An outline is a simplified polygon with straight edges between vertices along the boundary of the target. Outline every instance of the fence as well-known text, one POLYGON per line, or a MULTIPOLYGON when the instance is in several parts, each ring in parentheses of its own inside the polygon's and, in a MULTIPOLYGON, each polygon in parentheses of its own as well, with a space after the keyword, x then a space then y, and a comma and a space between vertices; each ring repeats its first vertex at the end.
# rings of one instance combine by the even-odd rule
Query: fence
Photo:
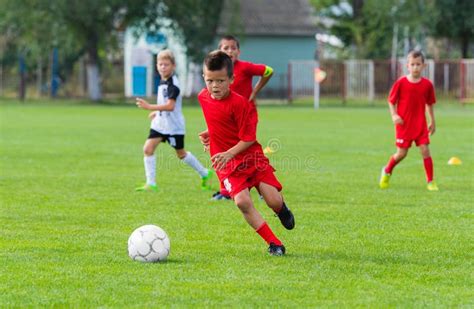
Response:
MULTIPOLYGON (((55 80, 59 85, 57 95, 60 98, 84 98, 88 97, 87 88, 87 81, 85 65, 85 59, 80 59, 66 76, 61 76, 55 80)), ((24 75, 26 98, 35 98, 46 97, 50 95, 51 91, 52 78, 51 74, 50 63, 44 63, 36 68, 31 68, 27 69, 24 75)), ((124 96, 124 71, 123 62, 119 61, 110 61, 105 63, 101 67, 101 84, 104 95, 107 98, 124 96)), ((22 79, 18 67, 4 67, 0 60, 0 97, 19 97, 20 87, 22 79)))
MULTIPOLYGON (((327 73, 325 81, 321 83, 320 88, 321 97, 340 97, 345 100, 349 98, 365 99, 372 102, 375 98, 386 97, 393 83, 401 76, 406 74, 406 59, 396 61, 384 60, 358 60, 336 61, 320 61, 319 67, 327 73)), ((463 59, 459 61, 436 61, 428 59, 422 75, 433 82, 438 95, 448 96, 459 99, 464 102, 473 101, 474 97, 474 59, 463 59)), ((290 101, 295 98, 312 96, 314 92, 314 70, 319 64, 314 61, 290 61, 288 68, 288 97, 290 101)))
MULTIPOLYGON (((405 59, 395 61, 385 60, 374 60, 320 61, 319 67, 327 73, 326 78, 320 85, 320 97, 338 97, 344 100, 351 98, 366 100, 370 102, 377 98, 385 98, 395 80, 406 73, 406 66, 405 59)), ((456 61, 447 60, 439 61, 429 59, 425 61, 427 66, 422 74, 433 82, 438 96, 444 96, 458 99, 462 102, 474 102, 474 59, 464 59, 456 61)), ((278 98, 290 101, 302 97, 312 97, 314 93, 314 70, 319 64, 314 61, 296 61, 288 63, 288 73, 275 73, 272 79, 274 87, 266 86, 259 95, 260 98, 278 98)), ((18 97, 21 82, 26 82, 26 98, 42 97, 50 95, 51 74, 47 64, 27 71, 24 80, 20 78, 19 69, 15 67, 4 68, 0 61, 0 97, 18 97)), ((124 69, 122 61, 110 61, 102 66, 101 84, 105 98, 124 96, 124 69)), ((85 62, 82 60, 77 62, 75 66, 69 75, 61 78, 58 97, 87 97, 87 83, 85 73, 85 62)))

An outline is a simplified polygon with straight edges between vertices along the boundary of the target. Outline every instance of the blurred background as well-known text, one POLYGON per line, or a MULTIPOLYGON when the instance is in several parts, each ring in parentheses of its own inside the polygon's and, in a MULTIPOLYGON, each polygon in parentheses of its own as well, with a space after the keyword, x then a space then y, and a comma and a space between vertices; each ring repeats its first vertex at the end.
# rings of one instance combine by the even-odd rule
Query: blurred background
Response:
POLYGON ((202 87, 201 62, 207 52, 216 48, 220 35, 235 34, 241 42, 241 59, 266 64, 274 68, 275 74, 259 96, 262 103, 267 99, 285 104, 312 98, 314 91, 314 71, 316 67, 326 72, 326 78, 320 85, 321 97, 343 102, 349 99, 358 99, 368 103, 385 98, 393 82, 404 73, 406 54, 413 49, 420 49, 426 54, 427 69, 423 72, 435 85, 438 96, 461 103, 474 102, 474 1, 466 0, 234 0, 48 0, 0 0, 0 98, 34 99, 39 98, 77 98, 94 100, 130 101, 135 96, 154 97, 159 79, 155 67, 155 56, 162 49, 169 48, 176 54, 177 72, 185 97, 193 98, 202 87))

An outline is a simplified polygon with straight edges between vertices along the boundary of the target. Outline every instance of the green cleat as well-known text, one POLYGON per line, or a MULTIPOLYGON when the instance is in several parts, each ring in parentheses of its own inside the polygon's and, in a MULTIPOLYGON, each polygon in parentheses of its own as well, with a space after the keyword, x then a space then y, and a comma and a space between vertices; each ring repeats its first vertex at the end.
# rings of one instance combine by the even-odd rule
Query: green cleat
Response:
POLYGON ((389 182, 391 174, 387 174, 385 171, 385 167, 383 167, 381 173, 380 179, 379 181, 379 185, 381 189, 387 189, 389 186, 389 182))
POLYGON ((147 191, 152 192, 157 192, 158 190, 157 186, 156 185, 152 185, 146 184, 144 185, 136 188, 135 191, 139 192, 143 192, 147 191))
POLYGON ((439 191, 439 189, 437 185, 434 181, 432 181, 427 184, 427 189, 430 191, 439 191))
POLYGON ((201 188, 203 190, 211 190, 212 188, 212 183, 214 175, 215 174, 213 170, 209 169, 208 172, 207 176, 202 177, 201 188))

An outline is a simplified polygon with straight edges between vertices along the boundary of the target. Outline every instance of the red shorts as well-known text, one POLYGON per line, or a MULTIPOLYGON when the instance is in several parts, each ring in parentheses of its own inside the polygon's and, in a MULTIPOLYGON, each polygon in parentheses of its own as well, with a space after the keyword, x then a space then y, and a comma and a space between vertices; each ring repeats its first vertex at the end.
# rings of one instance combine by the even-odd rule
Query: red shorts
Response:
POLYGON ((431 144, 430 143, 429 134, 428 130, 423 130, 423 131, 419 136, 415 138, 411 138, 407 139, 402 137, 397 136, 396 139, 396 146, 400 148, 404 148, 406 149, 410 148, 413 142, 415 142, 416 146, 425 145, 431 144))
POLYGON ((221 187, 226 188, 232 198, 240 192, 248 188, 249 190, 253 187, 256 187, 258 190, 258 185, 262 182, 274 187, 279 191, 282 191, 282 186, 275 176, 273 167, 271 165, 267 165, 265 169, 259 169, 255 166, 249 167, 243 170, 238 169, 233 172, 227 177, 221 180, 221 187))

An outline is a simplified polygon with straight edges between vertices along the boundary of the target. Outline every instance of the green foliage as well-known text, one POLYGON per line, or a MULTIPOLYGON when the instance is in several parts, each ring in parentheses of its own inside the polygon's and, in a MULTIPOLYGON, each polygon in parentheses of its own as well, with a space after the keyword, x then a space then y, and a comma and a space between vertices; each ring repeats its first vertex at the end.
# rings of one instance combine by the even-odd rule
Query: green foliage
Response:
POLYGON ((171 28, 180 36, 186 48, 186 52, 190 59, 196 63, 201 63, 209 47, 213 42, 218 24, 223 1, 221 0, 184 0, 180 1, 170 0, 165 0, 157 9, 147 11, 146 18, 139 23, 142 31, 153 31, 157 30, 157 26, 161 26, 171 28))
MULTIPOLYGON (((472 307, 473 221, 472 203, 474 160, 472 145, 474 109, 457 105, 436 107, 438 130, 431 145, 440 192, 426 192, 421 157, 415 148, 395 170, 389 191, 380 191, 377 186, 379 171, 394 149, 393 130, 387 108, 324 108, 316 112, 310 108, 270 107, 259 108, 259 139, 264 147, 269 140, 277 138, 282 146, 270 158, 284 187, 283 193, 296 218, 296 229, 285 231, 268 208, 254 195, 255 204, 275 232, 286 243, 288 256, 274 259, 266 254, 266 244, 250 229, 233 203, 209 202, 210 192, 201 192, 197 174, 179 161, 169 145, 158 146, 158 194, 140 194, 132 190, 144 180, 142 146, 149 127, 147 113, 132 106, 91 105, 87 102, 36 102, 19 104, 15 102, 0 102, 2 137, 0 141, 0 220, 2 224, 0 241, 2 268, 0 275, 0 308, 47 307, 127 307, 163 308, 174 307, 282 307, 286 308, 343 307, 407 308, 428 307, 472 307), (171 254, 167 263, 150 265, 131 261, 127 255, 127 239, 134 228, 152 222, 164 228, 171 238, 171 254), (454 155, 463 159, 463 166, 447 166, 446 161, 454 155)), ((186 147, 208 166, 209 158, 202 150, 196 135, 205 127, 200 108, 184 108, 187 124, 186 147)))
MULTIPOLYGON (((374 0, 353 0, 349 1, 339 0, 330 0, 320 2, 329 6, 322 10, 320 14, 334 19, 336 23, 330 30, 333 34, 337 36, 349 47, 353 47, 353 57, 364 58, 389 58, 391 54, 394 24, 398 26, 400 30, 397 40, 401 41, 406 38, 409 42, 410 48, 417 46, 424 47, 426 37, 428 33, 427 26, 432 19, 433 15, 432 0, 408 1, 388 0, 384 1, 374 0)), ((399 45, 398 55, 403 54, 402 44, 399 45)))
POLYGON ((335 4, 338 1, 332 0, 310 0, 310 4, 315 8, 318 10, 321 10, 326 8, 330 6, 335 4))
MULTIPOLYGON (((193 61, 200 62, 204 56, 204 52, 212 42, 216 29, 222 4, 221 0, 179 1, 153 0, 54 0, 50 1, 42 0, 1 0, 0 6, 0 60, 8 59, 11 65, 16 65, 17 52, 26 56, 28 67, 36 67, 36 62, 42 58, 44 62, 54 46, 59 48, 61 75, 67 75, 79 58, 85 55, 89 64, 100 66, 101 60, 112 51, 120 48, 118 41, 120 32, 130 25, 137 25, 143 31, 155 31, 161 26, 173 28, 182 38, 188 54, 193 61)), ((91 79, 89 83, 95 82, 91 79)))
POLYGON ((438 37, 446 37, 458 42, 461 44, 462 54, 463 58, 473 57, 474 55, 469 55, 469 44, 474 42, 474 2, 466 0, 435 0, 436 14, 436 18, 434 24, 435 25, 433 34, 438 37))

